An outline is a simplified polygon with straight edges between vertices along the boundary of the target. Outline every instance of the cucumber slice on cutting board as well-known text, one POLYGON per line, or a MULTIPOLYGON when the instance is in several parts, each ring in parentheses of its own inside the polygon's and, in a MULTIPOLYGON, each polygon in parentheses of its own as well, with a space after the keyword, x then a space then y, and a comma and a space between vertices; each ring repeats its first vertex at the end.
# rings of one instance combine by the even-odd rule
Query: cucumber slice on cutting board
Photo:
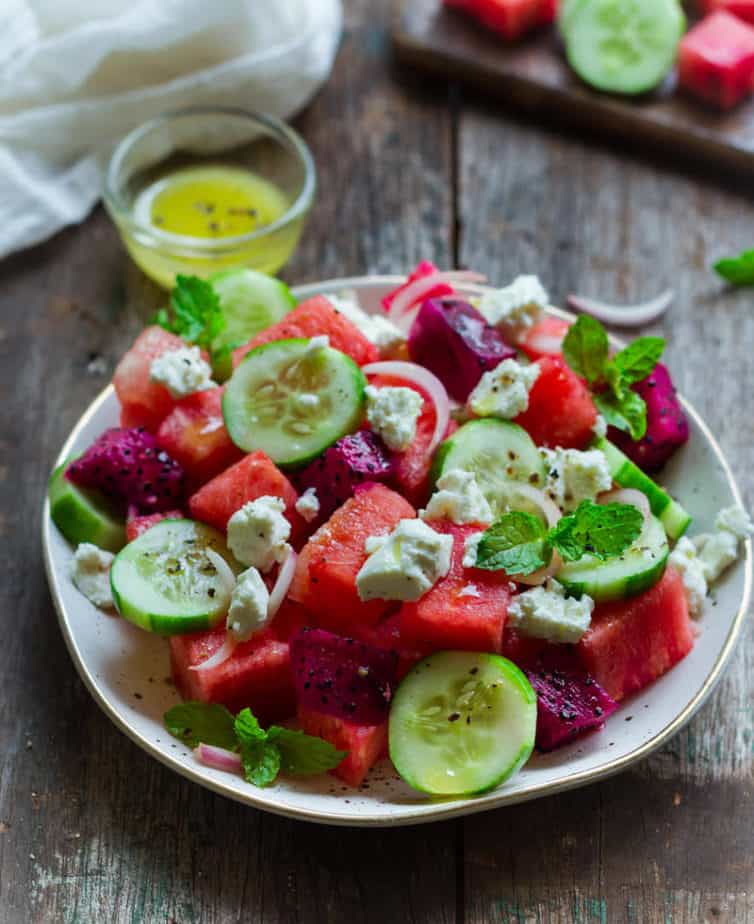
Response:
POLYGON ((645 494, 649 501, 652 513, 659 518, 669 538, 674 541, 684 534, 692 520, 686 510, 613 444, 605 438, 598 438, 593 444, 593 448, 601 450, 607 458, 610 473, 614 481, 622 487, 636 489, 645 494))
POLYGON ((565 39, 567 59, 575 72, 588 84, 600 90, 629 95, 643 93, 657 86, 671 69, 675 60, 678 44, 685 29, 686 20, 678 0, 569 0, 559 18, 565 39))
POLYGON ((585 555, 577 561, 566 563, 555 576, 556 580, 563 585, 567 592, 574 596, 588 595, 598 602, 628 598, 652 587, 664 573, 669 553, 669 546, 663 526, 653 515, 635 543, 620 556, 603 561, 591 555, 585 555))
POLYGON ((126 544, 125 524, 124 520, 105 496, 97 491, 80 488, 67 479, 64 473, 72 460, 69 459, 54 470, 47 485, 51 519, 69 542, 77 545, 82 542, 89 542, 103 549, 116 553, 126 544))
POLYGON ((419 663, 404 678, 394 696, 389 717, 389 747, 391 759, 401 777, 415 789, 438 796, 468 795, 492 789, 517 772, 531 755, 536 734, 537 698, 527 678, 512 662, 496 654, 450 651, 434 653, 419 663))
POLYGON ((545 472, 543 460, 538 449, 526 431, 517 424, 495 418, 484 418, 466 423, 439 446, 433 465, 432 477, 435 482, 444 472, 454 469, 460 469, 474 473, 477 481, 496 516, 505 510, 515 495, 515 482, 524 483, 541 488, 545 482, 545 472))
POLYGON ((227 385, 223 400, 223 412, 226 426, 233 442, 246 452, 261 450, 281 466, 298 466, 317 456, 338 439, 358 428, 363 418, 366 380, 360 368, 345 354, 329 346, 312 350, 308 339, 298 338, 271 342, 251 350, 235 371, 227 385))
POLYGON ((227 548, 224 537, 218 530, 196 521, 166 519, 156 524, 124 548, 114 559, 110 572, 113 597, 117 610, 124 618, 149 631, 164 635, 188 633, 209 629, 223 620, 229 605, 232 585, 224 568, 222 573, 206 553, 209 548, 223 558, 235 574, 239 568, 227 548))

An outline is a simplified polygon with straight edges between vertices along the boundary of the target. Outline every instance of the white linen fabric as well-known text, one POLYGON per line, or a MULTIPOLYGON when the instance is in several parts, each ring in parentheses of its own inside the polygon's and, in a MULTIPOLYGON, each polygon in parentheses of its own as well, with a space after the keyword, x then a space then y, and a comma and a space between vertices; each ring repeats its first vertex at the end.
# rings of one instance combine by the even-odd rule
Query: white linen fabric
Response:
POLYGON ((83 220, 100 197, 105 166, 115 143, 138 124, 163 112, 191 105, 219 104, 272 113, 286 119, 304 106, 330 73, 341 31, 343 11, 339 0, 113 0, 1 0, 0 5, 0 257, 43 240, 64 226, 83 220))

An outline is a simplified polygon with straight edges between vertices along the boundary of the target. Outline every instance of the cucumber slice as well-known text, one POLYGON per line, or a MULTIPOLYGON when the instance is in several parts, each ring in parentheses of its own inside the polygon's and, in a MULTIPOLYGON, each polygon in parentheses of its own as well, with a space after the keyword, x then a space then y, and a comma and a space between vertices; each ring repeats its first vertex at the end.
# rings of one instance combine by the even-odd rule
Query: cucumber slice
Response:
POLYGON ((663 526, 656 517, 652 517, 637 541, 618 558, 602 561, 591 555, 586 555, 577 561, 565 564, 554 577, 571 596, 580 596, 585 593, 597 602, 628 598, 654 586, 664 573, 669 553, 669 547, 663 526))
POLYGON ((265 344, 249 352, 228 382, 223 399, 223 412, 226 425, 233 442, 246 452, 262 450, 279 465, 296 466, 311 460, 342 436, 357 429, 363 419, 366 381, 360 369, 348 356, 329 346, 311 352, 308 339, 288 339, 265 344))
POLYGON ((116 557, 111 568, 111 585, 116 608, 123 617, 144 629, 163 635, 187 633, 209 629, 223 620, 228 608, 232 589, 206 554, 206 549, 212 549, 224 558, 235 573, 239 568, 227 547, 223 535, 216 529, 194 521, 165 519, 156 524, 124 548, 116 557))
POLYGON ((622 487, 636 489, 645 494, 649 501, 652 513, 660 519, 669 538, 674 541, 684 534, 692 521, 691 517, 679 503, 674 500, 620 450, 606 438, 599 438, 593 442, 593 448, 599 449, 605 454, 613 480, 622 487))
POLYGON ((89 542, 111 552, 117 552, 126 544, 125 522, 107 498, 99 492, 80 488, 65 478, 64 473, 72 460, 69 459, 54 470, 47 485, 51 519, 69 542, 77 545, 82 542, 89 542))
POLYGON ((218 296, 225 321, 225 326, 213 343, 214 348, 226 346, 233 348, 245 343, 262 330, 278 321, 296 305, 296 300, 286 285, 272 276, 246 268, 238 268, 217 273, 209 277, 209 281, 218 296))
POLYGON ((514 482, 524 482, 540 488, 545 482, 545 467, 539 451, 526 431, 517 424, 495 418, 484 418, 466 423, 439 446, 433 465, 432 477, 435 482, 444 472, 457 468, 474 473, 478 483, 496 516, 505 510, 510 497, 515 493, 511 490, 514 482))
POLYGON ((675 60, 678 43, 685 29, 685 17, 678 0, 577 0, 568 4, 561 17, 569 63, 584 81, 597 89, 628 95, 643 93, 657 86, 671 69, 675 60))
POLYGON ((537 712, 536 696, 527 678, 512 662, 496 654, 445 651, 433 654, 415 666, 398 687, 391 706, 389 725, 389 749, 391 759, 401 777, 415 789, 438 796, 468 795, 490 790, 517 772, 528 759, 534 746, 537 712))

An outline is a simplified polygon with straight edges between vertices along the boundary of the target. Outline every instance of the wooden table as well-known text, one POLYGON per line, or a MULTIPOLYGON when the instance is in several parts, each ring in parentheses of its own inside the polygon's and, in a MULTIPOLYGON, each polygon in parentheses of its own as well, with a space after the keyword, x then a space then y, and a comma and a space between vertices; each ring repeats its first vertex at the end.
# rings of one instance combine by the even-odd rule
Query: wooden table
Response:
MULTIPOLYGON (((0 657, 0 922, 153 922, 164 924, 255 922, 547 924, 702 924, 754 922, 754 632, 750 626, 716 694, 687 729, 657 755, 615 779, 579 791, 461 821, 400 830, 343 830, 296 823, 238 806, 185 781, 146 756, 110 724, 82 686, 64 647, 45 582, 39 540, 39 510, 50 464, 78 415, 106 382, 116 361, 160 296, 128 261, 101 209, 82 225, 0 264, 0 361, 3 407, 0 450, 0 589, 5 640, 0 657)), ((654 295, 669 284, 678 292, 675 307, 662 325, 677 383, 711 424, 738 475, 750 508, 754 503, 751 408, 754 326, 752 292, 725 293, 709 268, 714 258, 753 245, 754 202, 746 190, 709 175, 680 172, 672 158, 661 164, 532 125, 441 80, 429 81, 392 68, 386 1, 350 0, 335 75, 297 124, 312 147, 321 174, 318 202, 300 250, 284 275, 296 282, 348 274, 402 271, 422 258, 477 268, 501 283, 520 272, 538 272, 558 300, 571 290, 628 300, 654 295)))

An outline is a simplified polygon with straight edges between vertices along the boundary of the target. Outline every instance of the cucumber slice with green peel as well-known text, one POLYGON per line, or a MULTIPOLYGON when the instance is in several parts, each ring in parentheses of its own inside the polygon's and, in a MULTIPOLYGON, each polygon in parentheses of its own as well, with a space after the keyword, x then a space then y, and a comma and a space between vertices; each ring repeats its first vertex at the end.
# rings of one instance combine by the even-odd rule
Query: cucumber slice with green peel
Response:
POLYGON ((599 438, 593 442, 593 448, 601 450, 607 459, 610 473, 614 481, 622 487, 636 489, 645 494, 648 499, 652 513, 660 519, 669 538, 674 541, 684 534, 692 521, 691 517, 679 503, 671 498, 669 494, 647 475, 619 449, 605 438, 599 438))
POLYGON ((651 517, 643 532, 633 545, 620 556, 603 561, 587 554, 577 561, 566 563, 554 577, 573 596, 588 595, 597 602, 629 598, 654 586, 664 573, 669 555, 669 546, 663 526, 656 517, 651 517))
POLYGON ((144 629, 163 635, 180 634, 206 630, 220 623, 225 617, 233 588, 225 569, 221 572, 206 553, 209 548, 225 559, 234 575, 240 568, 227 548, 224 536, 216 529, 194 521, 166 519, 158 523, 126 546, 114 559, 110 573, 113 596, 116 608, 123 617, 144 629))
POLYGON ((259 332, 277 322, 296 305, 296 299, 284 283, 272 276, 247 268, 238 268, 217 273, 209 277, 208 281, 218 296, 225 321, 225 325, 213 344, 215 348, 225 346, 233 348, 247 342, 259 332))
POLYGON ((435 482, 443 473, 456 468, 474 473, 478 484, 490 504, 495 515, 502 513, 515 495, 514 487, 516 482, 522 482, 540 488, 545 484, 545 467, 540 452, 526 431, 517 424, 496 418, 484 418, 466 423, 439 446, 433 463, 432 478, 435 482))
POLYGON ((223 413, 226 426, 233 442, 246 452, 261 450, 280 466, 300 466, 320 454, 339 438, 357 429, 364 418, 366 380, 360 368, 345 354, 331 347, 311 349, 309 339, 297 338, 272 342, 252 349, 236 369, 227 385, 223 400, 223 413))
POLYGON ((678 0, 571 0, 560 17, 565 40, 567 58, 574 71, 588 84, 600 90, 630 95, 643 93, 656 87, 673 67, 678 45, 685 29, 686 20, 678 0))
POLYGON ((69 459, 54 470, 47 485, 51 519, 69 542, 77 545, 82 542, 88 542, 108 551, 116 553, 126 544, 125 522, 106 496, 97 491, 80 488, 67 479, 64 473, 72 460, 69 459))
POLYGON ((413 788, 437 796, 458 796, 484 792, 494 788, 517 772, 531 755, 535 740, 537 711, 536 695, 526 677, 512 662, 496 654, 453 651, 444 651, 433 654, 416 665, 401 682, 392 701, 389 720, 389 748, 391 760, 401 777, 413 788))

